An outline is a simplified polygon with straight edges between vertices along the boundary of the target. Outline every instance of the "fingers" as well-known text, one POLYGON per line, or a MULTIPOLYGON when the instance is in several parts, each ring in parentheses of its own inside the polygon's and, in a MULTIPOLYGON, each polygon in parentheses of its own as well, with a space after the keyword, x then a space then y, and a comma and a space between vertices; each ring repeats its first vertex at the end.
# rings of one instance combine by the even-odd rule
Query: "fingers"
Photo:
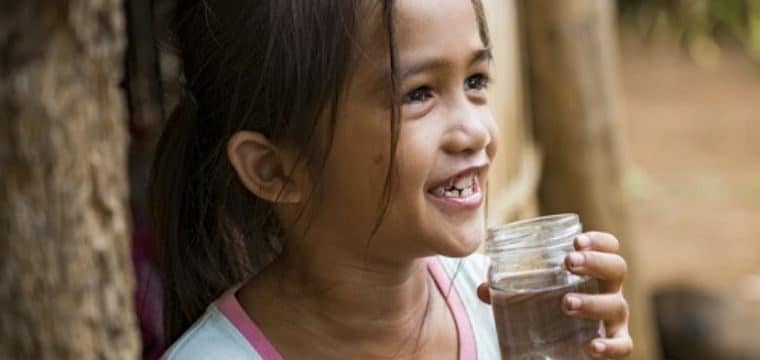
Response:
POLYGON ((627 332, 621 331, 617 336, 610 338, 598 338, 591 341, 587 344, 588 351, 596 358, 612 358, 614 359, 623 357, 631 354, 633 350, 633 341, 627 332))
POLYGON ((626 321, 628 317, 628 305, 626 301, 620 293, 594 295, 588 294, 570 293, 565 295, 562 305, 563 311, 569 315, 582 318, 596 320, 602 320, 611 327, 615 329, 615 325, 626 321))
POLYGON ((478 286, 477 291, 477 295, 479 299, 483 302, 487 304, 491 304, 491 300, 490 293, 489 285, 487 283, 483 283, 478 286))
POLYGON ((567 255, 565 262, 567 269, 576 274, 590 276, 602 280, 600 284, 603 287, 602 292, 617 292, 620 288, 627 272, 627 265, 624 259, 617 254, 594 251, 577 251, 567 255))
POLYGON ((593 250, 603 252, 614 253, 618 251, 620 247, 619 242, 616 237, 608 233, 591 231, 577 236, 574 240, 575 249, 580 251, 585 250, 593 250))

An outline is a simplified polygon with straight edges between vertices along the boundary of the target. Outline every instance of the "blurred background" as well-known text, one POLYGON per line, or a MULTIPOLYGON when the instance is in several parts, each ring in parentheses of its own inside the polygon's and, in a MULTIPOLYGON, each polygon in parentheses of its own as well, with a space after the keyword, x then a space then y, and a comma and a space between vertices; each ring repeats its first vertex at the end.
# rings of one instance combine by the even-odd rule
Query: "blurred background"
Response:
POLYGON ((624 186, 630 199, 639 281, 653 301, 660 342, 665 354, 675 358, 760 359, 760 347, 756 340, 760 330, 760 233, 756 225, 760 217, 760 2, 749 0, 706 0, 702 1, 619 1, 619 68, 625 113, 622 130, 629 159, 624 186))
MULTIPOLYGON (((760 359, 760 137, 760 0, 484 0, 493 39, 495 80, 491 97, 503 142, 493 171, 488 201, 489 225, 547 213, 578 212, 586 228, 614 232, 620 239, 631 270, 625 291, 632 308, 632 331, 637 347, 633 359, 760 359)), ((181 93, 180 62, 172 48, 168 22, 173 2, 148 0, 41 1, 0 4, 0 179, 0 304, 5 309, 0 320, 0 358, 158 358, 162 352, 160 280, 156 260, 156 245, 147 211, 146 187, 152 154, 166 116, 181 93)))

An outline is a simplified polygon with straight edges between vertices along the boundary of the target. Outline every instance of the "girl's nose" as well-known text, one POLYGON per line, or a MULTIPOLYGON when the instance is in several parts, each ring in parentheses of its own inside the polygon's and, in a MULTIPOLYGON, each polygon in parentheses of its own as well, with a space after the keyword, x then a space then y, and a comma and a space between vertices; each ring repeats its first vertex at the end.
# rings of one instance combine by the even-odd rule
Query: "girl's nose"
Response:
POLYGON ((450 126, 446 133, 444 141, 444 150, 452 154, 459 153, 477 153, 486 148, 492 141, 492 137, 487 124, 490 120, 490 114, 484 106, 478 106, 469 102, 466 98, 454 105, 450 114, 450 126))

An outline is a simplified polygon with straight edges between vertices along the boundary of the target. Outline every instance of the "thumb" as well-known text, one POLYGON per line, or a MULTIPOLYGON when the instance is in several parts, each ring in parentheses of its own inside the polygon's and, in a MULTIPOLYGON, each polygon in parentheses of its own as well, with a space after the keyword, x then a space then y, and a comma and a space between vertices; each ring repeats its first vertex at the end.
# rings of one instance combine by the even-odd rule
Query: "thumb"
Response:
POLYGON ((491 304, 491 300, 489 287, 488 283, 483 283, 478 286, 477 291, 477 295, 479 299, 483 302, 487 304, 491 304))

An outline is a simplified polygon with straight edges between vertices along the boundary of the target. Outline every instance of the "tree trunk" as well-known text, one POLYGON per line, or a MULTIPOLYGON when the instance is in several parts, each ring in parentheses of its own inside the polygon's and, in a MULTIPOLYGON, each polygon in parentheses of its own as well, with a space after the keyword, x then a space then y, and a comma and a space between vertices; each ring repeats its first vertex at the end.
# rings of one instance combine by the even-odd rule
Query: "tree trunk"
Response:
POLYGON ((34 0, 30 1, 4 1, 0 7, 0 169, 0 306, 0 359, 84 359, 99 358, 132 359, 139 357, 139 343, 132 298, 133 280, 128 248, 129 239, 127 198, 125 110, 119 83, 123 73, 124 24, 121 2, 116 0, 34 0))
POLYGON ((636 262, 631 247, 632 236, 622 189, 623 161, 618 131, 619 112, 614 2, 607 0, 581 0, 567 1, 545 0, 520 0, 518 19, 521 23, 527 78, 526 85, 529 111, 533 120, 535 136, 543 151, 544 159, 541 183, 539 187, 539 205, 542 213, 577 212, 580 216, 585 228, 613 232, 621 241, 623 254, 629 263, 629 277, 626 281, 625 294, 630 303, 632 316, 631 331, 636 346, 635 359, 656 359, 651 334, 655 331, 649 318, 649 304, 645 294, 639 291, 635 279, 636 262))

